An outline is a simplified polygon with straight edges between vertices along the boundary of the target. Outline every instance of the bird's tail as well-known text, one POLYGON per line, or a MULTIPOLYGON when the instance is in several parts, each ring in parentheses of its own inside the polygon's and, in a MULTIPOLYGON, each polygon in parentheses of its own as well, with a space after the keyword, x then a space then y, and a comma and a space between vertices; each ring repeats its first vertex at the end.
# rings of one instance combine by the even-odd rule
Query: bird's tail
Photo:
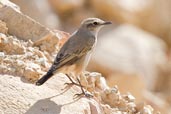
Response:
POLYGON ((36 82, 36 85, 39 86, 46 82, 49 78, 53 76, 53 72, 47 72, 43 77, 36 82))

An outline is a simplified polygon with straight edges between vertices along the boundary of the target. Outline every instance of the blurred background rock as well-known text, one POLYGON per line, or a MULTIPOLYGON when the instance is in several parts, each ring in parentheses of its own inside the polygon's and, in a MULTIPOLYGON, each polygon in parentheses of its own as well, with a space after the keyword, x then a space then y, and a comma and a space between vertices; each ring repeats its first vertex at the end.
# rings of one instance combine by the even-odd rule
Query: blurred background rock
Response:
POLYGON ((170 57, 171 47, 171 0, 10 0, 20 6, 22 12, 23 12, 42 24, 52 29, 56 29, 71 33, 77 28, 78 28, 80 23, 84 18, 91 17, 97 17, 101 18, 105 20, 110 20, 114 23, 109 27, 104 28, 101 32, 100 31, 97 47, 88 68, 89 71, 94 71, 101 72, 106 78, 110 86, 118 85, 118 86, 122 93, 130 91, 137 98, 137 102, 141 101, 145 101, 149 103, 164 113, 168 113, 169 114, 169 110, 171 110, 171 55, 170 57))

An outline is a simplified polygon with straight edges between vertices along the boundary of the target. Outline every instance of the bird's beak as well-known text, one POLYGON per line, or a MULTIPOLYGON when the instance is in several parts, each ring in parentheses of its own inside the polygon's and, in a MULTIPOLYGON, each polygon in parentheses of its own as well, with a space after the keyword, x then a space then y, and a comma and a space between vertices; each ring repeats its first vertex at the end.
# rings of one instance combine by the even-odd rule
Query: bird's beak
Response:
POLYGON ((113 23, 109 21, 105 21, 107 22, 101 23, 101 25, 106 25, 111 24, 113 23))

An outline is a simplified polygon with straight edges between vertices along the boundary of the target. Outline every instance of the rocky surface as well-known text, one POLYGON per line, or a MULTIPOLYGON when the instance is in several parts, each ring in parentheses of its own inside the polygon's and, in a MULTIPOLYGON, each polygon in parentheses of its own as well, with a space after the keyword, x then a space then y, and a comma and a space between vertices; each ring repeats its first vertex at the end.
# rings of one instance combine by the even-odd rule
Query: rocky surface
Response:
MULTIPOLYGON (((16 77, 8 75, 0 75, 0 89, 1 87, 0 96, 0 112, 7 114, 24 114, 22 113, 29 114, 48 114, 46 113, 53 114, 70 114, 72 111, 72 114, 107 114, 134 113, 151 114, 153 113, 153 109, 151 106, 143 104, 139 105, 135 105, 135 98, 130 94, 126 94, 124 95, 120 94, 119 90, 115 87, 111 89, 107 88, 104 88, 104 90, 100 90, 97 86, 94 87, 99 90, 96 90, 96 94, 94 98, 90 98, 90 99, 84 97, 80 98, 73 99, 74 95, 74 94, 79 93, 81 92, 79 88, 77 87, 72 87, 68 89, 63 89, 65 88, 64 83, 68 82, 68 81, 64 75, 60 74, 61 75, 57 75, 50 79, 47 83, 42 86, 36 86, 32 84, 24 83, 20 80, 20 77, 16 77)), ((96 84, 103 86, 104 85, 100 82, 96 84)))
POLYGON ((140 1, 134 0, 122 0, 118 1, 110 0, 91 0, 90 3, 90 4, 94 10, 97 15, 102 17, 116 21, 123 24, 124 23, 128 23, 139 27, 147 31, 156 35, 163 40, 164 40, 168 47, 170 47, 171 43, 171 38, 170 33, 171 27, 171 23, 170 19, 171 17, 170 13, 169 13, 171 9, 170 4, 171 6, 171 1, 169 0, 164 0, 166 1, 160 0, 138 0, 140 1))
POLYGON ((7 34, 8 29, 5 22, 1 21, 0 22, 0 32, 4 34, 7 34))
MULTIPOLYGON (((16 75, 23 76, 29 80, 32 81, 30 80, 34 81, 38 79, 40 74, 42 70, 40 70, 44 68, 48 65, 48 61, 46 55, 39 50, 38 47, 33 47, 33 43, 31 40, 27 42, 20 40, 19 40, 15 37, 11 36, 7 36, 1 33, 0 34, 0 51, 1 58, 0 56, 1 67, 0 69, 1 73, 7 74, 11 74, 16 75)), ((47 56, 49 56, 48 53, 47 56)))
POLYGON ((20 7, 20 10, 25 14, 38 22, 47 27, 51 29, 55 29, 59 27, 60 27, 60 23, 57 15, 53 12, 51 7, 49 5, 47 0, 28 0, 30 1, 24 0, 9 0, 11 1, 20 7))
MULTIPOLYGON (((104 75, 110 87, 117 85, 122 93, 129 91, 135 96, 138 101, 147 100, 153 105, 164 104, 171 104, 169 99, 171 94, 170 91, 170 78, 171 74, 169 68, 170 70, 170 63, 166 55, 166 45, 161 39, 138 28, 129 24, 124 24, 110 30, 104 35, 99 36, 99 39, 90 64, 89 66, 89 70, 100 72, 104 75), (146 93, 147 89, 155 93, 152 94, 156 95, 158 100, 162 100, 163 103, 156 103, 157 100, 152 100, 153 97, 149 99, 146 93)), ((163 105, 158 106, 163 110, 167 110, 169 106, 163 105)))
MULTIPOLYGON (((137 74, 142 76, 146 82, 147 88, 152 87, 157 76, 158 76, 158 72, 160 68, 161 67, 166 64, 167 60, 167 58, 165 54, 166 50, 166 46, 164 42, 155 36, 146 32, 145 32, 138 28, 134 26, 127 24, 123 24, 109 31, 103 36, 103 35, 99 36, 99 39, 96 48, 92 57, 92 61, 96 63, 93 65, 95 66, 91 65, 92 68, 93 66, 95 71, 101 71, 102 73, 106 75, 114 73, 118 71, 118 72, 122 72, 126 74, 130 74, 135 75, 137 74), (108 70, 105 69, 103 70, 104 67, 108 69, 108 70), (102 68, 99 67, 102 66, 102 68)), ((111 77, 114 77, 109 75, 108 79, 113 78, 111 77)))

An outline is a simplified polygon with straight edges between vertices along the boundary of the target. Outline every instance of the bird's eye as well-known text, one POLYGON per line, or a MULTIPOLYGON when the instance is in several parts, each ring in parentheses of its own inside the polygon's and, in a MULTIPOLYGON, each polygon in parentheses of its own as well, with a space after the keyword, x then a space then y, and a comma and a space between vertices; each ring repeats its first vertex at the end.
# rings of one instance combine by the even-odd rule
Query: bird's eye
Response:
POLYGON ((99 23, 95 22, 92 24, 96 25, 99 23))

